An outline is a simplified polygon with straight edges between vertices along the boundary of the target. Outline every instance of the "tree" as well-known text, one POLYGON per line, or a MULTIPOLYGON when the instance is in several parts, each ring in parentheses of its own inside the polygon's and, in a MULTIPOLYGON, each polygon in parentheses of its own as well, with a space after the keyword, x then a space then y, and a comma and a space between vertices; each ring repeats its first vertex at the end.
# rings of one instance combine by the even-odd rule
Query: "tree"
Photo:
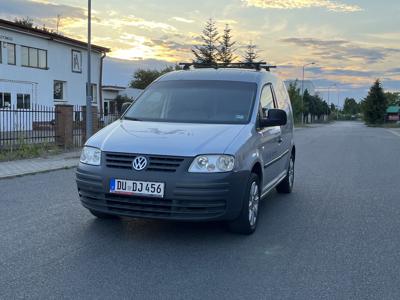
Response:
POLYGON ((156 70, 151 70, 147 69, 147 70, 144 69, 140 69, 135 72, 133 76, 133 80, 130 82, 129 87, 133 88, 144 89, 160 76, 160 72, 156 70))
POLYGON ((312 112, 310 111, 313 110, 313 101, 312 97, 309 93, 307 89, 305 89, 303 94, 303 98, 302 102, 303 102, 302 108, 303 116, 303 120, 307 120, 308 115, 312 112))
POLYGON ((22 19, 16 18, 14 20, 15 23, 29 28, 33 28, 33 20, 31 18, 27 17, 23 18, 20 18, 22 19))
POLYGON ((288 93, 290 98, 291 104, 292 105, 293 115, 295 122, 301 122, 302 106, 302 99, 300 91, 300 88, 297 87, 297 81, 289 84, 288 93))
POLYGON ((364 111, 364 118, 367 124, 381 124, 384 122, 385 114, 387 106, 387 100, 384 93, 381 83, 379 79, 377 79, 370 89, 368 95, 364 100, 363 107, 364 111))
POLYGON ((360 106, 356 101, 354 98, 346 98, 344 102, 343 111, 343 113, 346 115, 351 115, 349 116, 357 115, 359 112, 360 114, 360 106))
POLYGON ((390 106, 400 106, 400 93, 398 92, 393 93, 391 92, 385 92, 385 95, 387 99, 387 105, 390 106))
POLYGON ((235 41, 232 41, 231 29, 227 23, 224 30, 224 33, 221 40, 220 40, 218 52, 218 60, 224 64, 228 64, 232 62, 236 58, 234 54, 235 50, 233 47, 236 43, 235 41))
POLYGON ((181 70, 180 66, 176 65, 174 66, 168 66, 161 70, 160 71, 156 70, 142 69, 138 69, 133 75, 133 80, 130 82, 129 87, 134 88, 140 89, 144 89, 159 77, 169 72, 176 70, 181 70))
POLYGON ((244 62, 247 63, 252 63, 258 58, 257 47, 256 45, 251 42, 247 45, 247 47, 244 58, 244 62))
POLYGON ((217 45, 219 40, 219 36, 217 28, 214 20, 210 18, 207 22, 205 28, 203 29, 201 37, 202 43, 201 45, 195 46, 191 49, 195 57, 193 61, 196 63, 211 64, 216 64, 218 57, 218 49, 217 45))

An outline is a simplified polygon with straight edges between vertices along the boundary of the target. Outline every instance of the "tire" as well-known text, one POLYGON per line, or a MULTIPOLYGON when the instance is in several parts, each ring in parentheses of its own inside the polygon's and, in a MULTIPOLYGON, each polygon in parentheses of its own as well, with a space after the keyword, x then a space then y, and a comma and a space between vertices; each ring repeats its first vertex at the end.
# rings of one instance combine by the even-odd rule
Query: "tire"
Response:
POLYGON ((295 167, 295 159, 292 153, 291 155, 287 172, 286 176, 282 182, 277 185, 276 189, 278 193, 288 194, 292 192, 294 183, 295 167))
POLYGON ((117 216, 105 213, 95 211, 91 210, 89 210, 92 215, 100 219, 116 219, 119 217, 117 216))
POLYGON ((244 195, 243 204, 241 212, 238 218, 228 223, 229 228, 231 232, 243 234, 252 234, 255 230, 257 225, 258 219, 259 206, 260 198, 260 182, 259 178, 256 174, 252 173, 250 176, 246 186, 246 191, 244 195))

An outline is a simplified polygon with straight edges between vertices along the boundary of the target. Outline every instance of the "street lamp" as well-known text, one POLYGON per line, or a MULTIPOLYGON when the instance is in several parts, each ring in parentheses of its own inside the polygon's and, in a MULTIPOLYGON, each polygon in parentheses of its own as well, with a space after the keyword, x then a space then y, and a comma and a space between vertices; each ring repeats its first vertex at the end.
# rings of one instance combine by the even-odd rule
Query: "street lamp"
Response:
POLYGON ((336 82, 335 84, 333 84, 329 86, 328 87, 328 105, 332 104, 330 102, 330 88, 333 87, 337 87, 337 86, 336 82))
POLYGON ((304 83, 305 71, 305 67, 311 65, 315 65, 315 62, 310 62, 312 63, 308 63, 304 65, 303 64, 302 71, 302 84, 301 88, 302 94, 302 124, 304 124, 304 109, 303 111, 304 107, 304 83))
POLYGON ((92 134, 93 127, 92 122, 92 98, 91 75, 91 0, 88 0, 88 31, 87 54, 87 73, 86 96, 86 139, 90 138, 92 134))
POLYGON ((336 82, 335 84, 333 84, 329 86, 328 87, 328 104, 330 104, 330 89, 331 87, 335 87, 336 86, 336 82))

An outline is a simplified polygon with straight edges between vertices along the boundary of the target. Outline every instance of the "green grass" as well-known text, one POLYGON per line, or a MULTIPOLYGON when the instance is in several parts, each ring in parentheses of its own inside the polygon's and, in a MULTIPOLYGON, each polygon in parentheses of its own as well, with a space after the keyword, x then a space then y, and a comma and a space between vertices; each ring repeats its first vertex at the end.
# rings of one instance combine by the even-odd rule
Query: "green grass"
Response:
POLYGON ((61 149, 52 144, 22 144, 18 147, 13 149, 4 150, 0 150, 0 161, 7 161, 14 160, 31 158, 44 157, 61 153, 61 149))

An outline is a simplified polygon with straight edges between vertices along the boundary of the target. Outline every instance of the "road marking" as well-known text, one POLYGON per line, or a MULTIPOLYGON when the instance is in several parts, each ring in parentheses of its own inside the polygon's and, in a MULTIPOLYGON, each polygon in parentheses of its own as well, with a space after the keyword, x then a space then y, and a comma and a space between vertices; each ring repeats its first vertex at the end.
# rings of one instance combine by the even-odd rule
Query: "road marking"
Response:
POLYGON ((393 130, 388 129, 387 131, 388 131, 399 137, 400 137, 400 132, 397 132, 393 130))

